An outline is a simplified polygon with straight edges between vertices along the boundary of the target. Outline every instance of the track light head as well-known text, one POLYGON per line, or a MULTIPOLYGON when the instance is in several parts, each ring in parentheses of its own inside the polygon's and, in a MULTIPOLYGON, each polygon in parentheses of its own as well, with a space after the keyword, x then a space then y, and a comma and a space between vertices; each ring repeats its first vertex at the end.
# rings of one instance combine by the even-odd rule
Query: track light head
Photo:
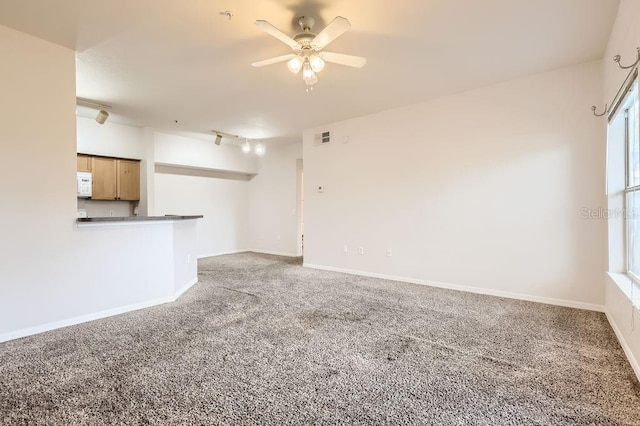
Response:
POLYGON ((82 106, 90 108, 100 110, 94 120, 99 124, 104 124, 109 117, 109 113, 105 110, 111 108, 111 106, 94 101, 88 99, 76 97, 76 104, 82 106))
POLYGON ((211 130, 211 132, 215 134, 215 144, 220 146, 222 138, 229 138, 234 139, 239 137, 239 136, 222 132, 220 131, 215 130, 211 130))
POLYGON ((96 122, 101 125, 105 123, 109 116, 109 113, 103 109, 101 109, 98 113, 95 119, 96 122))

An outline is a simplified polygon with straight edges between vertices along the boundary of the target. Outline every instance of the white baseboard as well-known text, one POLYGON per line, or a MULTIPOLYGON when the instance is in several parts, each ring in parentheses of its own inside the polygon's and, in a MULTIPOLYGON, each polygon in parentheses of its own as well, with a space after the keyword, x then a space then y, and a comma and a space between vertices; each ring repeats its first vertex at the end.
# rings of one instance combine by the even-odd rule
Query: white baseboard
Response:
POLYGON ((147 301, 131 304, 101 311, 62 320, 14 331, 0 335, 0 343, 61 328, 79 324, 121 314, 129 312, 176 301, 181 295, 198 282, 197 277, 172 295, 147 301))
POLYGON ((218 252, 206 254, 202 254, 197 256, 198 259, 220 256, 225 255, 242 253, 250 251, 252 251, 248 249, 243 249, 239 250, 235 250, 222 252, 218 252))
POLYGON ((295 253, 282 252, 266 250, 256 249, 243 249, 241 250, 235 250, 231 251, 214 253, 208 254, 198 255, 198 259, 210 257, 214 257, 224 255, 243 253, 250 252, 264 254, 274 255, 286 257, 301 257, 295 253))
POLYGON ((527 301, 552 305, 580 309, 599 312, 604 312, 604 305, 593 304, 589 303, 541 296, 530 295, 521 293, 509 292, 484 288, 427 281, 426 285, 442 288, 500 297, 527 301))
POLYGON ((146 308, 174 301, 173 297, 165 297, 123 306, 92 313, 36 326, 7 333, 0 335, 0 342, 3 342, 52 330, 108 317, 128 312, 146 308))
POLYGON ((613 317, 608 310, 604 310, 609 323, 613 330, 627 358, 639 381, 640 381, 640 365, 634 355, 631 349, 627 343, 622 333, 616 323, 613 317))
POLYGON ((189 289, 198 282, 198 278, 196 277, 179 290, 178 291, 174 293, 173 301, 177 300, 180 297, 189 289))
POLYGON ((265 250, 255 249, 249 249, 247 251, 256 253, 274 255, 286 257, 300 257, 295 253, 281 252, 265 250))
POLYGON ((466 292, 534 302, 574 308, 600 312, 605 312, 604 305, 593 304, 568 300, 544 297, 504 291, 461 285, 438 282, 390 275, 347 269, 330 267, 319 265, 303 263, 304 267, 315 269, 344 273, 361 276, 385 279, 395 281, 404 282, 466 292))
POLYGON ((376 273, 348 269, 331 267, 307 263, 303 263, 303 267, 314 269, 336 272, 346 273, 346 274, 390 280, 423 285, 427 285, 427 281, 418 279, 404 277, 394 276, 376 273))

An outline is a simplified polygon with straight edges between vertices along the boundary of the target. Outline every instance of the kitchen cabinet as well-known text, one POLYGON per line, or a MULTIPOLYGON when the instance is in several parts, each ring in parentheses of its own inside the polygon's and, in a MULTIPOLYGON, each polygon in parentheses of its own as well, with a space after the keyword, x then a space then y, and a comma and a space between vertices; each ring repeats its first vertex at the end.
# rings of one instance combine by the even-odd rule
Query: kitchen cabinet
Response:
POLYGON ((92 155, 91 160, 92 184, 92 200, 111 200, 138 201, 140 198, 140 181, 139 177, 140 169, 140 163, 136 160, 119 159, 106 157, 93 157, 92 155))
POLYGON ((98 157, 91 157, 92 183, 92 194, 91 199, 96 200, 115 200, 117 196, 116 175, 116 159, 112 158, 98 157))
POLYGON ((140 199, 140 165, 139 161, 120 159, 116 160, 117 178, 117 199, 122 200, 136 201, 140 199))
POLYGON ((77 157, 77 171, 80 172, 91 172, 91 157, 87 155, 78 154, 77 157))

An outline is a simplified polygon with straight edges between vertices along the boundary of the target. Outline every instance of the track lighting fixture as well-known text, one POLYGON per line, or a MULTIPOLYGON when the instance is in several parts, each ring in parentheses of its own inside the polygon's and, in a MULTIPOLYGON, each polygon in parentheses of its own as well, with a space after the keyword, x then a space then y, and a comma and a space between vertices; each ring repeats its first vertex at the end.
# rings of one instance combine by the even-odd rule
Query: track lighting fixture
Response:
POLYGON ((111 106, 107 105, 87 99, 81 98, 76 98, 77 105, 85 106, 89 108, 98 109, 99 111, 95 118, 96 123, 103 125, 109 117, 109 113, 105 109, 111 109, 111 106))
POLYGON ((266 150, 264 145, 260 143, 259 143, 254 146, 254 151, 257 155, 261 156, 265 154, 266 150))
POLYGON ((215 134, 215 139, 214 141, 216 145, 220 145, 223 138, 228 138, 235 139, 239 138, 239 136, 222 132, 215 130, 211 130, 211 132, 215 134))
POLYGON ((256 155, 260 156, 264 155, 266 151, 265 147, 262 143, 254 141, 249 139, 245 139, 245 141, 240 147, 243 153, 248 154, 253 151, 256 155))
POLYGON ((103 109, 101 109, 98 113, 95 119, 96 122, 100 124, 104 124, 109 116, 108 112, 107 112, 103 109))

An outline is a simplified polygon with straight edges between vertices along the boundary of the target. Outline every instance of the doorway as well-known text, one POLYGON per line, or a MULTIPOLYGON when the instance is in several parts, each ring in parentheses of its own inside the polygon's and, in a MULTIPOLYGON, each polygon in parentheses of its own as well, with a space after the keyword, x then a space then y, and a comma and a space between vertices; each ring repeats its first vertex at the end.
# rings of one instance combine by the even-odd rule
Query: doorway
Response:
POLYGON ((296 170, 296 183, 297 192, 296 190, 297 210, 297 247, 296 252, 297 256, 303 256, 304 252, 304 184, 303 161, 302 159, 297 159, 296 170))

